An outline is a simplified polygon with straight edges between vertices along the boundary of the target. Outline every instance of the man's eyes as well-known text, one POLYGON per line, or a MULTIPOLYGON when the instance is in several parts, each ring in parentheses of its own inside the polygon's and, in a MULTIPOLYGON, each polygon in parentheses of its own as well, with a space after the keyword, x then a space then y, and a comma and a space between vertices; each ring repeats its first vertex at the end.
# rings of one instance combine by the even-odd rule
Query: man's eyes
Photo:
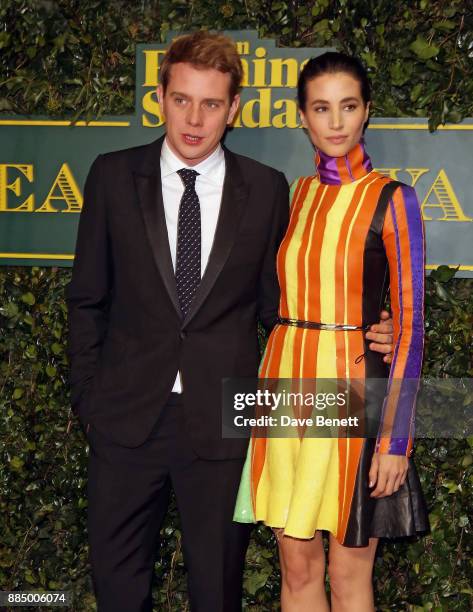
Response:
MULTIPOLYGON (((212 101, 206 101, 201 105, 211 110, 219 108, 220 104, 218 102, 212 101)), ((177 105, 183 106, 187 104, 188 100, 184 98, 178 97, 174 97, 174 100, 177 105)))

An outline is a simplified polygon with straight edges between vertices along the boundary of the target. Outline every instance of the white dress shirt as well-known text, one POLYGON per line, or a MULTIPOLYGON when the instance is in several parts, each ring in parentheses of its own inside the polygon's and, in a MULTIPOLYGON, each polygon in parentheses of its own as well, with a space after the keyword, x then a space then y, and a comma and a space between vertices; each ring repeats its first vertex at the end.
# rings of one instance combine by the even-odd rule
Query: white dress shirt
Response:
MULTIPOLYGON (((184 185, 177 171, 183 168, 191 168, 200 174, 196 178, 195 190, 199 198, 201 213, 201 278, 204 273, 208 261, 214 238, 221 203, 225 173, 225 161, 223 149, 219 144, 216 150, 207 158, 198 164, 191 166, 184 164, 171 150, 165 137, 162 148, 160 162, 162 191, 166 224, 171 255, 174 271, 176 266, 177 236, 179 206, 184 190, 184 185)), ((172 390, 178 393, 182 392, 179 371, 172 390)))

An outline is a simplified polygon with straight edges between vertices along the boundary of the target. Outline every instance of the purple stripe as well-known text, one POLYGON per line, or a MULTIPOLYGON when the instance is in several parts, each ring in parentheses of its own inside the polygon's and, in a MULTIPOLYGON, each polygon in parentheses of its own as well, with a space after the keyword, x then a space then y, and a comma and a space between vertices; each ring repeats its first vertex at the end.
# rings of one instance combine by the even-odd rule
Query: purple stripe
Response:
POLYGON ((321 182, 325 184, 336 185, 341 185, 341 178, 337 166, 336 162, 337 158, 329 156, 320 150, 318 150, 318 157, 317 168, 321 182))
POLYGON ((397 343, 393 354, 393 358, 390 370, 390 375, 388 385, 388 393, 390 389, 392 379, 392 375, 396 365, 398 355, 399 347, 401 341, 403 329, 403 305, 402 282, 401 256, 400 251, 400 245, 399 232, 396 215, 393 199, 391 199, 389 205, 392 216, 395 234, 396 250, 396 259, 397 269, 399 298, 400 314, 400 320, 399 325, 400 331, 397 343))
POLYGON ((413 312, 412 317, 412 334, 405 367, 403 384, 401 390, 398 407, 393 425, 393 437, 397 437, 407 433, 407 426, 413 434, 416 396, 422 367, 424 336, 423 310, 424 306, 424 250, 423 227, 420 209, 414 189, 407 186, 402 186, 402 194, 406 213, 411 261, 410 273, 412 285, 413 312))
POLYGON ((364 146, 364 141, 361 142, 364 154, 363 159, 363 166, 365 169, 367 173, 371 172, 373 168, 370 157, 368 155, 364 146))
POLYGON ((345 161, 347 169, 352 180, 355 180, 353 174, 351 166, 351 162, 350 161, 348 153, 345 157, 345 161))
POLYGON ((416 378, 420 376, 422 362, 423 348, 424 324, 424 250, 423 227, 420 208, 414 189, 407 186, 402 186, 402 191, 406 212, 408 226, 411 264, 411 271, 413 298, 413 318, 412 323, 413 327, 411 340, 405 373, 405 378, 416 378))

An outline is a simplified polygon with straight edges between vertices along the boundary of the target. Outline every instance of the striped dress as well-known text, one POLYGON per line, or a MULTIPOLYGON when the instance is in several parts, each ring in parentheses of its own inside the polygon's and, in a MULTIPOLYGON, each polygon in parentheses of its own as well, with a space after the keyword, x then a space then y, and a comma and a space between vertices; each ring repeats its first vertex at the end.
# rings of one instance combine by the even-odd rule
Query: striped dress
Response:
POLYGON ((377 438, 251 437, 233 519, 240 522, 262 521, 271 527, 284 528, 285 535, 307 539, 312 538, 317 530, 328 530, 345 546, 367 546, 370 537, 394 537, 414 534, 428 529, 428 520, 418 476, 411 456, 415 398, 411 383, 404 389, 400 381, 411 382, 420 376, 423 350, 424 236, 420 208, 413 188, 401 184, 384 207, 380 206, 380 192, 390 180, 373 170, 362 141, 344 157, 334 158, 318 152, 316 176, 297 179, 291 187, 291 215, 288 230, 278 252, 277 267, 281 293, 279 315, 283 319, 361 326, 377 322, 389 281, 394 330, 394 347, 392 364, 389 370, 381 355, 369 350, 363 331, 328 331, 278 324, 271 333, 260 368, 261 379, 354 379, 387 378, 384 399, 374 408, 366 397, 366 410, 377 411, 377 438), (368 473, 375 452, 409 456, 408 478, 400 490, 389 497, 376 500, 370 497, 368 473))

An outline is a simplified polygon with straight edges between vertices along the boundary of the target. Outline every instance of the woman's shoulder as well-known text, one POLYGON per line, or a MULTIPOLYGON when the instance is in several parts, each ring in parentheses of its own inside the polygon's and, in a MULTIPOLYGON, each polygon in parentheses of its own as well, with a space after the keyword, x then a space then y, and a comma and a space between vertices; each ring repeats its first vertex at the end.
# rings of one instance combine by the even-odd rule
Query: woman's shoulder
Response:
POLYGON ((305 183, 310 183, 310 182, 318 180, 317 175, 312 175, 308 176, 301 176, 297 177, 290 182, 290 186, 291 188, 299 186, 305 183))
POLYGON ((300 176, 294 179, 290 184, 290 197, 292 201, 293 196, 302 189, 306 188, 307 189, 313 181, 318 181, 317 175, 312 175, 310 176, 300 176))
POLYGON ((419 205, 415 189, 413 186, 393 178, 374 170, 371 173, 374 179, 371 185, 379 187, 379 186, 383 187, 386 185, 393 185, 392 197, 396 199, 401 199, 407 205, 413 206, 414 205, 418 207, 419 205))
POLYGON ((398 186, 394 189, 400 189, 403 191, 415 193, 415 189, 410 185, 401 181, 397 178, 394 178, 388 174, 384 174, 377 170, 372 170, 369 176, 373 177, 373 184, 381 184, 385 185, 394 183, 398 186))

